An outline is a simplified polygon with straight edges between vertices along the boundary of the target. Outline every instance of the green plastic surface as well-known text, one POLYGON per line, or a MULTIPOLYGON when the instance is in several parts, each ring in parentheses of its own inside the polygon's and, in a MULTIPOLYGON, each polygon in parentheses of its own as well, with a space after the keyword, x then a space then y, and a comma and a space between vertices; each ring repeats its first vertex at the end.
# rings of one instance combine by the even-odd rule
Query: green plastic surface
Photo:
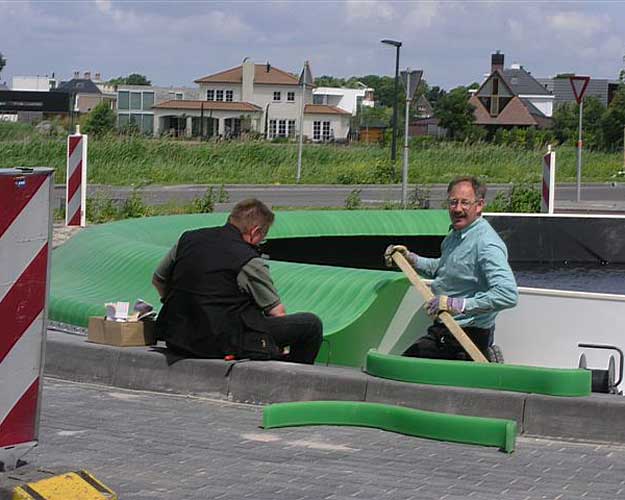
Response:
MULTIPOLYGON (((50 319, 80 326, 87 326, 89 316, 104 314, 104 303, 122 300, 132 302, 140 297, 158 307, 159 300, 151 284, 151 277, 158 263, 185 230, 220 225, 226 221, 226 213, 132 219, 89 227, 53 251, 50 306, 50 319)), ((405 292, 410 285, 400 272, 362 270, 271 261, 270 266, 274 281, 288 312, 310 311, 319 315, 324 324, 324 340, 317 362, 360 367, 369 348, 378 345, 405 292)), ((315 211, 277 213, 276 222, 269 234, 269 238, 313 237, 323 235, 360 235, 367 234, 428 235, 447 234, 448 217, 445 211, 315 211)))
POLYGON ((281 427, 315 425, 343 425, 369 427, 425 438, 437 440, 497 447, 510 454, 514 450, 517 432, 517 423, 511 420, 455 415, 418 410, 404 407, 375 403, 335 401, 314 401, 273 404, 266 406, 263 411, 263 425, 264 429, 281 427))
POLYGON ((591 374, 590 370, 550 368, 490 363, 478 363, 405 357, 385 354, 372 350, 367 353, 365 370, 368 374, 383 378, 413 383, 455 386, 541 394, 555 396, 587 396, 591 394, 591 374))

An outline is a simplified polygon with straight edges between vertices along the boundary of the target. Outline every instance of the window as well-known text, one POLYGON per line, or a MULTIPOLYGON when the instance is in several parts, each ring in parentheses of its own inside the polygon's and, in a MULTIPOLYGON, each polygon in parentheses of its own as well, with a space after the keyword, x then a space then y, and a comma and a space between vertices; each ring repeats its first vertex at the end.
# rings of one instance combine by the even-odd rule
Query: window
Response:
POLYGON ((269 125, 269 138, 274 138, 276 135, 276 120, 270 120, 269 125))
POLYGON ((226 102, 232 102, 233 100, 233 91, 231 90, 226 90, 225 93, 225 98, 226 102))
POLYGON ((321 136, 321 122, 319 121, 314 121, 313 124, 313 140, 317 141, 320 140, 321 136))
POLYGON ((216 90, 216 101, 223 101, 224 95, 224 91, 222 90, 216 90))
POLYGON ((144 114, 142 118, 142 127, 141 129, 144 134, 148 135, 152 135, 153 133, 153 124, 154 116, 150 114, 144 114))
POLYGON ((286 131, 286 125, 287 121, 285 120, 279 120, 278 127, 278 136, 281 137, 285 137, 287 136, 286 131))
POLYGON ((142 108, 144 110, 150 110, 153 105, 154 105, 154 92, 143 92, 142 99, 143 99, 142 108))
POLYGON ((121 110, 128 110, 129 108, 129 92, 125 91, 122 91, 118 92, 118 109, 121 110))
POLYGON ((128 125, 129 121, 129 115, 127 114, 119 114, 118 117, 118 128, 123 128, 128 125))
POLYGON ((281 99, 281 92, 279 91, 274 91, 273 94, 273 101, 280 101, 281 99))
POLYGON ((314 94, 313 97, 313 104, 315 104, 319 105, 324 104, 324 96, 322 95, 314 94))
POLYGON ((290 102, 294 102, 295 100, 295 92, 291 91, 290 90, 287 94, 287 101, 290 102))
POLYGON ((288 123, 288 136, 290 137, 294 137, 296 132, 295 127, 295 120, 289 120, 288 123))
POLYGON ((215 92, 213 89, 209 89, 208 91, 207 89, 207 95, 206 99, 209 101, 214 101, 215 99, 215 92))
POLYGON ((331 136, 330 123, 329 121, 324 121, 323 124, 323 140, 325 141, 329 140, 331 136))
POLYGON ((499 113, 499 81, 497 78, 493 78, 492 83, 492 90, 490 104, 490 116, 497 116, 499 113))
POLYGON ((183 100, 184 98, 184 97, 183 93, 176 93, 175 95, 175 99, 178 100, 183 100))
POLYGON ((141 92, 131 92, 130 95, 130 109, 133 110, 141 110, 142 98, 141 92))

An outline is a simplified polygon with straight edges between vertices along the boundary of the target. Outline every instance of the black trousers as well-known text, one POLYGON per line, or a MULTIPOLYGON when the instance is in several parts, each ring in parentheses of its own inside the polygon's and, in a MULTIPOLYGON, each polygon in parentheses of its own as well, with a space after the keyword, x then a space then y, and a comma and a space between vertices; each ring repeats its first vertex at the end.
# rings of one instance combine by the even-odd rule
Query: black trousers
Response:
MULTIPOLYGON (((402 354, 403 356, 436 359, 458 360, 459 359, 470 360, 470 357, 466 355, 465 351, 445 325, 441 323, 435 323, 428 328, 426 335, 419 339, 402 354)), ((490 328, 462 327, 467 335, 475 344, 482 353, 487 357, 487 349, 492 345, 494 336, 494 326, 490 328)))
POLYGON ((318 353, 323 339, 323 329, 321 320, 313 313, 295 313, 277 317, 265 317, 256 324, 254 329, 267 334, 272 337, 278 347, 283 348, 289 345, 289 353, 281 359, 298 363, 313 364, 318 353))

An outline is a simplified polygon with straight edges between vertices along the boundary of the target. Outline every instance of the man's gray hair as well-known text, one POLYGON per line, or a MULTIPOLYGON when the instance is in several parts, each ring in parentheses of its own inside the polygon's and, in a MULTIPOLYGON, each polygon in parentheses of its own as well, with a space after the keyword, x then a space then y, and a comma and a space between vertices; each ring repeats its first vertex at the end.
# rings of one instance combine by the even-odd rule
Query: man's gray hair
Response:
POLYGON ((235 205, 228 218, 228 222, 234 225, 243 233, 247 232, 254 226, 259 226, 267 232, 274 221, 275 217, 274 213, 261 201, 255 198, 250 198, 240 201, 235 205))
POLYGON ((452 190, 457 184, 465 182, 470 183, 478 200, 485 199, 487 190, 485 183, 484 183, 476 177, 472 176, 461 176, 453 179, 449 184, 447 188, 447 193, 450 194, 452 190))

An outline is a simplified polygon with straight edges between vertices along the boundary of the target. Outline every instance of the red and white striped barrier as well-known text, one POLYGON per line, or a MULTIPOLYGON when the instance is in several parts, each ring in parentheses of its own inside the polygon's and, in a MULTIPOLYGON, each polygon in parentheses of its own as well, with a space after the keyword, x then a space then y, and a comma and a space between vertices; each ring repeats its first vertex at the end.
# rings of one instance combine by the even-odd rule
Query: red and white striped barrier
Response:
POLYGON ((66 184, 66 209, 65 222, 67 226, 76 226, 85 227, 86 223, 86 200, 87 178, 87 156, 88 136, 80 134, 79 127, 77 126, 76 134, 68 136, 67 143, 67 161, 66 184))
POLYGON ((542 195, 541 212, 546 213, 553 214, 555 207, 555 180, 556 158, 556 154, 551 150, 551 146, 548 146, 548 152, 543 157, 542 166, 543 164, 542 195))
POLYGON ((33 169, 0 169, 0 444, 0 461, 6 470, 14 468, 17 460, 36 443, 38 436, 39 410, 43 364, 43 349, 47 324, 47 307, 51 229, 52 169, 37 168, 33 169))

